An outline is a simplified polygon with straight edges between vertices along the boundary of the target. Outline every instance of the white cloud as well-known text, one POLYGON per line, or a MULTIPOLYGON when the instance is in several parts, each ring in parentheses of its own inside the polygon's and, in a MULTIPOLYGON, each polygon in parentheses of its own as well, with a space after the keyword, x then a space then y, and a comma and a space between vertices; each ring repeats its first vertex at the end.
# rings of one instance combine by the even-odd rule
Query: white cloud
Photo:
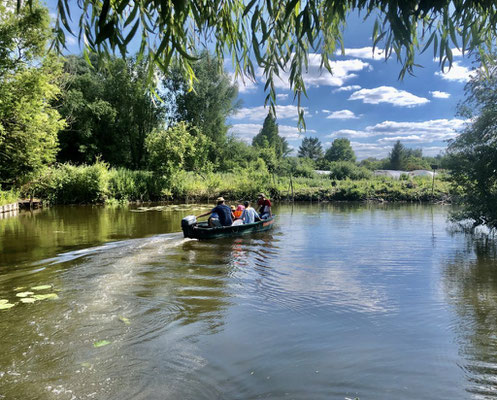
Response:
POLYGON ((243 77, 239 75, 236 78, 234 73, 230 73, 231 78, 232 82, 237 84, 239 93, 245 93, 249 92, 254 91, 257 89, 257 82, 256 82, 251 79, 247 77, 243 77))
POLYGON ((333 112, 325 118, 330 119, 339 119, 343 120, 350 119, 357 119, 358 117, 352 111, 346 109, 333 112))
POLYGON ((439 71, 435 72, 435 75, 440 77, 445 80, 458 82, 463 83, 469 81, 472 75, 472 71, 469 68, 459 65, 459 63, 454 61, 451 68, 446 70, 446 72, 439 71))
POLYGON ((425 98, 417 96, 409 92, 402 90, 400 90, 390 86, 381 86, 373 89, 362 89, 353 93, 349 98, 349 100, 361 100, 365 103, 370 104, 389 103, 395 106, 404 107, 412 107, 424 104, 429 102, 429 100, 425 98))
POLYGON ((450 97, 450 93, 445 92, 441 91, 430 91, 429 93, 433 96, 431 97, 445 99, 450 97))
MULTIPOLYGON (((345 56, 366 59, 384 59, 384 50, 380 48, 375 48, 373 53, 373 49, 372 45, 367 47, 357 48, 345 48, 344 50, 345 56)), ((342 55, 341 52, 337 52, 338 55, 342 55)))
POLYGON ((240 139, 248 143, 251 143, 254 136, 258 134, 263 125, 260 124, 235 124, 231 126, 229 132, 235 135, 240 139))
POLYGON ((431 141, 436 140, 443 140, 452 138, 457 135, 457 131, 462 129, 467 122, 466 120, 454 118, 455 119, 443 119, 429 120, 418 122, 408 122, 384 121, 378 124, 366 127, 366 131, 370 132, 371 136, 396 136, 423 135, 426 139, 431 141))
MULTIPOLYGON (((355 73, 371 67, 370 64, 358 59, 330 61, 330 64, 332 71, 331 75, 325 68, 320 68, 321 62, 321 55, 312 53, 309 56, 308 70, 303 73, 303 77, 306 87, 334 86, 338 87, 343 86, 345 82, 357 76, 355 73)), ((276 77, 274 83, 276 88, 283 89, 289 89, 289 75, 288 68, 284 71, 280 72, 280 78, 276 77)))
POLYGON ((392 147, 391 145, 380 144, 376 143, 367 143, 357 142, 351 141, 351 145, 358 158, 361 159, 372 157, 382 158, 387 157, 392 147))
POLYGON ((278 100, 285 100, 287 99, 289 95, 287 94, 277 94, 276 97, 278 100))
MULTIPOLYGON (((233 124, 230 129, 230 133, 234 134, 240 139, 248 143, 251 143, 254 136, 258 134, 262 127, 262 124, 233 124)), ((306 133, 316 133, 316 130, 309 130, 300 132, 296 126, 284 125, 278 125, 278 132, 280 136, 285 138, 289 140, 295 140, 301 138, 301 134, 306 133)))
POLYGON ((331 111, 326 109, 322 109, 321 112, 326 114, 330 114, 331 112, 331 111))
POLYGON ((327 136, 333 138, 338 137, 361 138, 384 136, 377 141, 380 143, 387 143, 394 142, 398 140, 411 142, 424 143, 430 143, 455 138, 457 134, 465 125, 469 121, 461 119, 454 118, 452 119, 436 119, 418 122, 407 122, 385 121, 375 125, 371 125, 362 130, 347 129, 343 129, 333 132, 327 136))
MULTIPOLYGON (((247 108, 240 108, 235 115, 232 116, 233 119, 238 120, 244 119, 250 121, 263 121, 266 117, 270 111, 270 107, 258 106, 257 107, 247 108)), ((298 107, 293 105, 276 105, 276 116, 278 120, 285 119, 298 119, 298 107)), ((306 112, 308 110, 305 108, 301 108, 306 112)))
POLYGON ((361 86, 359 85, 351 85, 347 86, 344 86, 337 89, 333 90, 333 93, 349 91, 352 91, 361 89, 361 86))
POLYGON ((371 133, 366 131, 347 129, 343 129, 334 132, 327 136, 332 138, 339 137, 359 138, 370 137, 371 133))

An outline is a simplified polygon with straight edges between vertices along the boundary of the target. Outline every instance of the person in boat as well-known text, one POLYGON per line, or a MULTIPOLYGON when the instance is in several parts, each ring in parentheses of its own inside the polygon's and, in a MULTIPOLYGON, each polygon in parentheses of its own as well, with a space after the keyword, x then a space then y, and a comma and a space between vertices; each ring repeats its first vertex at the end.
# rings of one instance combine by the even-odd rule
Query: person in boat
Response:
POLYGON ((243 205, 238 205, 236 209, 234 211, 232 208, 235 219, 233 223, 233 225, 241 225, 244 223, 242 219, 242 215, 245 209, 245 206, 243 205))
POLYGON ((196 217, 197 219, 208 215, 212 215, 213 213, 217 214, 217 217, 222 227, 223 226, 231 226, 233 222, 234 217, 229 206, 226 205, 223 197, 219 197, 217 200, 217 206, 208 212, 207 212, 196 217))
POLYGON ((261 219, 266 219, 271 217, 272 216, 271 209, 271 204, 270 200, 266 198, 266 196, 262 193, 258 194, 258 198, 259 214, 261 219))
POLYGON ((242 214, 242 219, 244 224, 253 223, 260 220, 260 218, 258 214, 255 209, 250 206, 250 202, 246 201, 244 203, 244 210, 242 214))

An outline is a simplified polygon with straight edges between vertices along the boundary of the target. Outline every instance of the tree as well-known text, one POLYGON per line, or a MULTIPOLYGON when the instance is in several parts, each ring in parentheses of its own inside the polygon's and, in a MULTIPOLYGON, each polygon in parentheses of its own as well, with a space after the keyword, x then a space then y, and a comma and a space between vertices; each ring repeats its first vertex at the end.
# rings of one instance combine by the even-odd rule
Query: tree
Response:
POLYGON ((321 143, 317 137, 305 137, 302 142, 299 148, 298 153, 298 157, 307 158, 312 159, 310 160, 316 161, 323 156, 323 151, 321 143))
POLYGON ((472 119, 471 124, 448 146, 449 167, 454 188, 461 194, 462 210, 458 213, 453 214, 454 218, 460 220, 469 219, 473 221, 474 226, 486 225, 493 230, 497 229, 497 93, 497 67, 494 66, 486 77, 481 69, 477 71, 466 87, 467 98, 460 108, 461 114, 472 119))
MULTIPOLYGON (((374 19, 372 38, 373 46, 384 47, 385 59, 394 54, 401 63, 400 77, 412 72, 415 65, 417 52, 432 48, 442 68, 452 64, 454 46, 465 52, 487 53, 493 46, 497 33, 497 9, 491 1, 440 0, 426 1, 370 0, 345 0, 339 1, 311 0, 304 3, 292 0, 271 1, 257 0, 246 2, 203 0, 166 2, 119 0, 88 0, 75 3, 68 0, 57 1, 58 14, 55 27, 56 35, 55 47, 60 50, 64 49, 66 32, 71 30, 69 23, 70 15, 79 20, 79 38, 81 43, 85 43, 89 51, 110 54, 118 52, 125 56, 128 46, 139 44, 140 54, 149 65, 156 64, 166 72, 173 60, 178 60, 187 82, 193 86, 195 73, 193 66, 196 59, 196 49, 213 47, 219 60, 230 59, 237 74, 244 74, 255 79, 258 70, 254 63, 261 68, 269 91, 267 101, 272 103, 276 97, 274 81, 283 69, 288 71, 290 84, 299 99, 305 91, 303 76, 310 57, 320 57, 324 67, 330 70, 329 58, 333 56, 337 48, 344 47, 342 34, 347 16, 355 11, 374 19), (79 7, 81 15, 75 15, 75 7, 79 7), (310 54, 319 51, 320 55, 310 54)), ((149 77, 153 79, 153 68, 149 68, 149 77)), ((37 0, 28 0, 29 5, 37 0)))
POLYGON ((395 170, 403 170, 407 156, 406 150, 403 144, 398 139, 389 154, 390 169, 395 170))
POLYGON ((271 110, 266 117, 264 121, 263 126, 257 135, 253 138, 252 145, 259 148, 268 148, 273 149, 275 154, 278 159, 282 157, 287 155, 289 151, 288 144, 285 139, 279 136, 278 125, 274 116, 271 110))
POLYGON ((355 162, 356 158, 354 150, 352 148, 349 140, 345 138, 338 138, 333 141, 331 146, 326 152, 324 157, 328 161, 334 162, 335 161, 348 161, 355 162))
POLYGON ((190 90, 189 83, 181 74, 181 66, 176 64, 168 73, 164 83, 168 91, 168 102, 173 105, 170 111, 173 121, 185 121, 201 130, 211 141, 210 158, 213 163, 217 160, 220 148, 225 145, 229 126, 225 120, 238 109, 240 104, 237 100, 238 94, 237 85, 233 84, 230 76, 218 66, 223 63, 207 52, 203 52, 192 66, 196 79, 195 90, 190 90))
POLYGON ((149 156, 149 166, 155 172, 163 175, 167 178, 171 178, 174 173, 182 169, 197 170, 203 169, 207 163, 207 151, 210 140, 197 129, 188 125, 186 122, 181 122, 165 130, 156 130, 147 136, 145 143, 149 156))
POLYGON ((93 163, 99 157, 114 166, 122 166, 135 169, 144 167, 146 163, 145 154, 145 139, 150 132, 161 127, 163 123, 165 112, 164 104, 152 98, 147 86, 145 72, 141 64, 133 60, 111 59, 105 67, 99 67, 97 57, 91 57, 91 66, 83 57, 69 56, 66 60, 64 67, 66 73, 63 94, 57 103, 57 107, 69 123, 66 129, 60 132, 59 137, 61 148, 58 158, 61 161, 69 161, 79 163, 93 163))
POLYGON ((0 181, 8 184, 21 183, 43 167, 55 161, 55 156, 58 148, 57 133, 65 124, 56 110, 49 103, 59 95, 58 85, 61 75, 61 65, 54 55, 46 53, 46 46, 51 34, 49 12, 34 1, 31 8, 27 5, 20 8, 18 14, 3 2, 0 5, 0 181))

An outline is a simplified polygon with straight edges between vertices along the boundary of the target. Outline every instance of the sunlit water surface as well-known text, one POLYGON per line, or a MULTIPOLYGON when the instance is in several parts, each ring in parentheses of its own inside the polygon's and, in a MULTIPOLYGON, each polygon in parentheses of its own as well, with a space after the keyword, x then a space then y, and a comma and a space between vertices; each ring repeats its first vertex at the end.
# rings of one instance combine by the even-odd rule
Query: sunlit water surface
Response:
POLYGON ((0 220, 0 298, 19 303, 14 307, 0 312, 0 398, 11 399, 342 399, 497 399, 497 267, 495 246, 451 231, 446 219, 447 207, 313 204, 276 206, 277 224, 272 232, 232 239, 199 242, 183 238, 179 230, 181 217, 190 212, 157 211, 136 212, 130 208, 58 207, 0 220), (38 285, 51 285, 58 297, 24 305, 15 294, 38 285))

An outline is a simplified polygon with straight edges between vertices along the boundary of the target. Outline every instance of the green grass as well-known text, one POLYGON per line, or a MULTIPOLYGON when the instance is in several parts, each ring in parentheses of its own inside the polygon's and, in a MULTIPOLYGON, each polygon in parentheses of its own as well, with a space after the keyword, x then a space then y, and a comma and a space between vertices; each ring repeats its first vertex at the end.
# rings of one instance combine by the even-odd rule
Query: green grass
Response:
POLYGON ((292 199, 298 201, 398 201, 413 202, 446 201, 450 196, 450 184, 444 176, 437 176, 432 197, 432 178, 418 177, 402 180, 395 180, 383 177, 372 177, 365 179, 349 180, 334 180, 327 176, 297 177, 292 179, 293 196, 289 177, 274 176, 264 171, 247 169, 231 173, 209 173, 203 174, 181 171, 167 179, 147 171, 135 171, 110 168, 103 162, 88 166, 76 166, 65 164, 46 170, 36 181, 24 189, 26 195, 31 194, 53 204, 106 203, 110 205, 122 204, 132 201, 208 201, 220 196, 233 200, 256 199, 258 192, 264 192, 272 199, 277 200, 292 199))
POLYGON ((17 202, 19 197, 19 193, 16 191, 12 190, 8 191, 4 191, 0 190, 0 206, 1 206, 17 202))

